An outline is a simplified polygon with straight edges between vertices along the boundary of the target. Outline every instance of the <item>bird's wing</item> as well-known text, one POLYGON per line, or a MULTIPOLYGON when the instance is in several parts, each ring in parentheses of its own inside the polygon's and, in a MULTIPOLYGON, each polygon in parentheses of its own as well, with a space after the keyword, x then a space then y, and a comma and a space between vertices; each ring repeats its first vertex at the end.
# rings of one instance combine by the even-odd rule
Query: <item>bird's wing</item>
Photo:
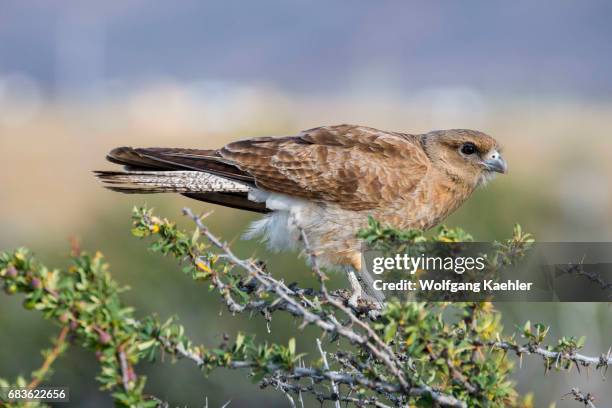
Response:
POLYGON ((256 185, 262 189, 316 201, 334 203, 347 210, 366 210, 379 207, 408 195, 413 191, 427 171, 430 161, 416 136, 387 132, 365 127, 350 125, 340 125, 310 129, 297 136, 278 138, 255 138, 230 143, 218 151, 219 155, 252 177, 256 185))
POLYGON ((211 150, 176 148, 144 148, 118 147, 109 152, 106 159, 114 163, 124 165, 131 169, 180 170, 188 170, 203 171, 230 179, 247 183, 254 183, 254 178, 222 158, 217 150, 211 150))
MULTIPOLYGON (((109 161, 127 166, 128 170, 189 170, 202 171, 270 191, 320 202, 334 203, 347 210, 366 210, 379 207, 407 196, 413 191, 427 171, 430 161, 416 136, 377 130, 372 128, 350 125, 340 125, 309 129, 296 136, 252 138, 230 143, 218 150, 207 150, 172 148, 140 148, 122 147, 112 150, 107 157, 109 161)), ((184 194, 196 199, 253 211, 266 212, 265 203, 250 203, 247 193, 203 192, 184 194)))

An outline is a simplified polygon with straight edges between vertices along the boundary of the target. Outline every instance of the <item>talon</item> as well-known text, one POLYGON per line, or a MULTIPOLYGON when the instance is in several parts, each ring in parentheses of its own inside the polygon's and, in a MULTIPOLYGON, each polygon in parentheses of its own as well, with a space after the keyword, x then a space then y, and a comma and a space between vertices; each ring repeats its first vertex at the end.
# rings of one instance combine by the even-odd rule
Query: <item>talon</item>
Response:
POLYGON ((360 294, 354 292, 348 300, 348 303, 352 308, 357 309, 359 308, 360 294))

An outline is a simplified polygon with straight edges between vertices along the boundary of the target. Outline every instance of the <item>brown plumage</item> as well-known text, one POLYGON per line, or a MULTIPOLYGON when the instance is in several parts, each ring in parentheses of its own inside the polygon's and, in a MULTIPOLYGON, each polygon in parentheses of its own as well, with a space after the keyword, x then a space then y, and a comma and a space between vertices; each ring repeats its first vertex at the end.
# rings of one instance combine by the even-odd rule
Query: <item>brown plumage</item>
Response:
POLYGON ((366 225, 369 214, 393 227, 427 229, 433 227, 463 203, 479 185, 484 184, 495 172, 506 173, 506 162, 500 157, 497 141, 482 132, 460 129, 437 131, 416 135, 383 131, 362 126, 340 125, 310 129, 296 136, 252 138, 230 143, 217 150, 148 148, 143 149, 123 147, 112 150, 107 157, 109 161, 127 166, 125 172, 97 172, 98 176, 113 190, 125 192, 177 192, 199 200, 268 214, 254 224, 248 236, 261 235, 273 248, 280 249, 300 243, 297 226, 304 229, 314 250, 327 265, 348 265, 360 270, 360 243, 355 237, 358 230, 366 225))

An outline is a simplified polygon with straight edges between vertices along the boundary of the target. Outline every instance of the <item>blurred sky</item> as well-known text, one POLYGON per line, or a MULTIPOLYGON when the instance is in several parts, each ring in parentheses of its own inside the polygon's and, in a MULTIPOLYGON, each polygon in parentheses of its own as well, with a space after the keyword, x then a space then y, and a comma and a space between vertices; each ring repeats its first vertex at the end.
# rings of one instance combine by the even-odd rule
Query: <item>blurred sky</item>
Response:
POLYGON ((205 79, 221 79, 227 81, 271 83, 286 90, 313 93, 348 91, 361 87, 379 87, 400 92, 414 92, 423 88, 463 85, 481 92, 507 95, 528 94, 569 95, 580 98, 609 98, 612 90, 612 25, 610 21, 612 3, 608 1, 514 1, 510 2, 472 1, 326 1, 292 2, 276 0, 246 1, 197 1, 163 2, 132 0, 117 2, 90 1, 2 0, 0 7, 0 74, 17 73, 31 79, 44 95, 100 98, 167 77, 190 81, 205 79))

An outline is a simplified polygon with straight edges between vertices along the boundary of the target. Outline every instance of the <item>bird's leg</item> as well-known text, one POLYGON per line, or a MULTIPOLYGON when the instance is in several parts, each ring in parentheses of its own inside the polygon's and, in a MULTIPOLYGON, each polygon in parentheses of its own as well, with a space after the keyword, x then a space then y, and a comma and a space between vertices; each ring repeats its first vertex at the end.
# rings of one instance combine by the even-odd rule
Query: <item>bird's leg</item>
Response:
POLYGON ((384 305, 384 295, 372 288, 372 292, 368 291, 369 285, 365 283, 363 274, 355 271, 353 267, 349 266, 346 269, 348 278, 352 289, 352 294, 348 300, 348 303, 350 307, 356 310, 367 310, 368 315, 374 320, 378 318, 384 305))
POLYGON ((348 278, 352 288, 352 294, 348 301, 349 306, 355 310, 360 311, 366 311, 370 319, 376 320, 380 317, 384 304, 384 296, 380 293, 375 292, 371 295, 366 292, 367 284, 364 285, 361 273, 359 276, 351 267, 347 267, 347 272, 348 278))
POLYGON ((348 268, 348 278, 352 289, 352 293, 348 301, 349 305, 354 308, 358 308, 358 302, 362 297, 362 288, 360 283, 355 273, 352 268, 348 268))
POLYGON ((379 317, 384 306, 385 297, 383 293, 374 288, 374 280, 368 271, 363 265, 362 260, 362 255, 360 251, 352 253, 350 265, 347 269, 349 280, 353 289, 353 294, 349 300, 349 305, 357 310, 362 309, 364 305, 368 310, 368 314, 371 319, 375 320, 379 317))

